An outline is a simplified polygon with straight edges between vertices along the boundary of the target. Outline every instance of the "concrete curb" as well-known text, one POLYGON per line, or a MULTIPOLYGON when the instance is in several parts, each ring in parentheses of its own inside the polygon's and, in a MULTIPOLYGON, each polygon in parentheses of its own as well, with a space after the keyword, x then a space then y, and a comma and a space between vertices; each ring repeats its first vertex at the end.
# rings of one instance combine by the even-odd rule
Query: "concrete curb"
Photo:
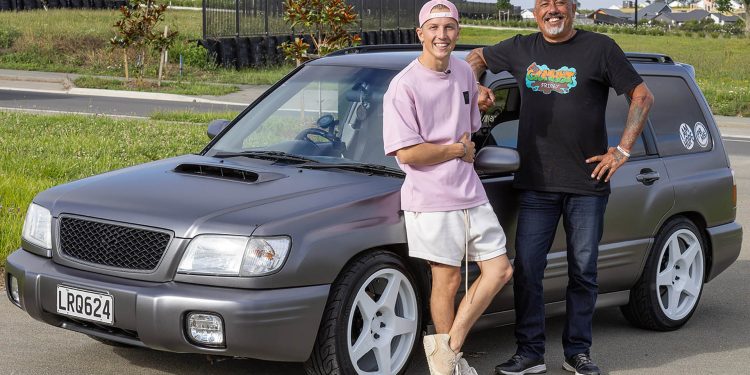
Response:
POLYGON ((183 95, 132 91, 97 89, 80 88, 74 87, 64 90, 51 90, 7 87, 0 87, 1 90, 30 92, 54 94, 62 94, 86 96, 111 97, 120 98, 137 99, 182 102, 198 103, 222 105, 230 105, 235 106, 248 104, 242 103, 222 101, 208 99, 183 95))

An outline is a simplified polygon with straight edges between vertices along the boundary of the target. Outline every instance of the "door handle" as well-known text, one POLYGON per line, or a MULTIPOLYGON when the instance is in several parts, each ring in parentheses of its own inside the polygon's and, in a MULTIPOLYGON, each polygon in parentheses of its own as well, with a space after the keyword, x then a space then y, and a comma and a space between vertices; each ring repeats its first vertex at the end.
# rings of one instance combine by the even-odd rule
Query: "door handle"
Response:
POLYGON ((657 172, 647 168, 648 169, 642 169, 638 175, 636 176, 636 180, 646 185, 651 185, 660 178, 660 174, 657 172))

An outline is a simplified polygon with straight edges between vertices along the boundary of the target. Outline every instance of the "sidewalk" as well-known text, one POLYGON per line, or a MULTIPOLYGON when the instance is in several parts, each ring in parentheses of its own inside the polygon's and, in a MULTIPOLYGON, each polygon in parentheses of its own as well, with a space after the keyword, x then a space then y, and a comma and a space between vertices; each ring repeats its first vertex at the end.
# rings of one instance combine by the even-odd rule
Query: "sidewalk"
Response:
POLYGON ((83 75, 72 73, 63 73, 28 71, 0 69, 0 89, 77 95, 100 96, 139 99, 172 101, 177 102, 192 102, 213 104, 248 105, 271 86, 265 85, 237 85, 241 91, 221 96, 212 96, 208 95, 196 96, 148 92, 79 88, 74 86, 73 81, 83 75))
MULTIPOLYGON (((52 93, 60 93, 74 95, 81 95, 160 100, 183 102, 195 102, 215 104, 248 105, 257 98, 271 86, 265 85, 238 85, 240 91, 231 94, 220 96, 194 96, 144 92, 79 88, 73 87, 73 81, 82 75, 77 74, 11 70, 0 69, 0 89, 30 91, 52 93)), ((716 121, 724 137, 750 138, 750 118, 722 116, 715 116, 716 121)))

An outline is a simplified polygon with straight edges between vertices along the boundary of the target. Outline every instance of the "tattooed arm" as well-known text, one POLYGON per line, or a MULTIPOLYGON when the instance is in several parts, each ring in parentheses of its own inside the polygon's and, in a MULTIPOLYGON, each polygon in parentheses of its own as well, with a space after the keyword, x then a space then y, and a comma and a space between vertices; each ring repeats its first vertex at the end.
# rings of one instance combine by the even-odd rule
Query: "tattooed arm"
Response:
MULTIPOLYGON (((477 81, 487 69, 486 61, 485 61, 482 48, 473 49, 467 56, 466 60, 470 65, 477 81)), ((492 106, 495 100, 494 93, 488 88, 478 84, 479 95, 478 104, 480 111, 484 112, 492 106)))
POLYGON ((631 102, 624 130, 618 148, 610 147, 606 154, 592 157, 586 160, 587 163, 599 162, 593 172, 591 177, 600 180, 605 176, 605 181, 609 181, 612 176, 619 167, 624 164, 628 157, 625 153, 629 153, 641 133, 644 126, 650 109, 654 101, 654 97, 644 82, 633 89, 629 95, 631 98, 631 102))

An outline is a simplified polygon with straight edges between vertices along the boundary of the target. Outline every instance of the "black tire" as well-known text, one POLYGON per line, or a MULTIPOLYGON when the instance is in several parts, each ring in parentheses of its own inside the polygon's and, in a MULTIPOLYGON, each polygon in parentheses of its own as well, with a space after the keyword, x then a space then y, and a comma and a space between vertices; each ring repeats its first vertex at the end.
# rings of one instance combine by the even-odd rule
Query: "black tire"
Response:
POLYGON ((630 292, 630 302, 620 308, 623 314, 630 323, 638 327, 659 331, 670 331, 678 329, 688 321, 697 308, 703 289, 703 285, 705 278, 705 256, 706 244, 701 232, 695 224, 685 217, 677 217, 667 222, 660 230, 652 247, 649 251, 648 258, 643 273, 630 292), (664 273, 672 262, 667 245, 675 238, 679 244, 680 251, 684 251, 683 247, 691 243, 697 244, 700 257, 696 254, 693 258, 695 263, 687 266, 678 264, 673 267, 677 281, 672 281, 673 285, 680 280, 680 276, 686 272, 691 276, 682 278, 693 282, 692 293, 680 291, 677 298, 677 308, 684 302, 683 308, 679 309, 675 308, 675 313, 670 312, 672 302, 668 300, 665 308, 665 299, 669 299, 670 291, 676 287, 663 284, 657 287, 657 273, 664 273), (684 293, 686 300, 681 299, 684 293))
POLYGON ((375 356, 375 351, 369 352, 356 364, 350 359, 349 347, 353 337, 349 332, 350 319, 354 338, 369 339, 372 335, 376 339, 381 339, 377 332, 373 333, 376 320, 381 328, 391 321, 384 320, 392 315, 401 318, 408 316, 410 321, 416 319, 416 327, 413 334, 404 334, 387 340, 396 347, 397 369, 392 369, 391 373, 403 374, 409 366, 419 339, 422 337, 422 309, 420 293, 414 278, 402 259, 393 253, 382 251, 374 251, 358 258, 348 264, 333 284, 322 319, 312 354, 304 366, 308 375, 337 374, 346 375, 359 373, 356 368, 360 368, 364 371, 380 371, 380 363, 375 363, 376 367, 367 369, 369 355, 375 356), (367 324, 368 320, 356 304, 358 293, 362 288, 378 304, 382 295, 378 295, 377 288, 390 283, 386 278, 381 279, 377 277, 366 284, 367 280, 377 274, 386 276, 392 274, 400 278, 399 290, 405 289, 404 293, 398 292, 402 316, 398 315, 399 305, 395 304, 394 313, 378 311, 379 315, 367 324), (366 332, 367 327, 371 327, 370 334, 366 332))

